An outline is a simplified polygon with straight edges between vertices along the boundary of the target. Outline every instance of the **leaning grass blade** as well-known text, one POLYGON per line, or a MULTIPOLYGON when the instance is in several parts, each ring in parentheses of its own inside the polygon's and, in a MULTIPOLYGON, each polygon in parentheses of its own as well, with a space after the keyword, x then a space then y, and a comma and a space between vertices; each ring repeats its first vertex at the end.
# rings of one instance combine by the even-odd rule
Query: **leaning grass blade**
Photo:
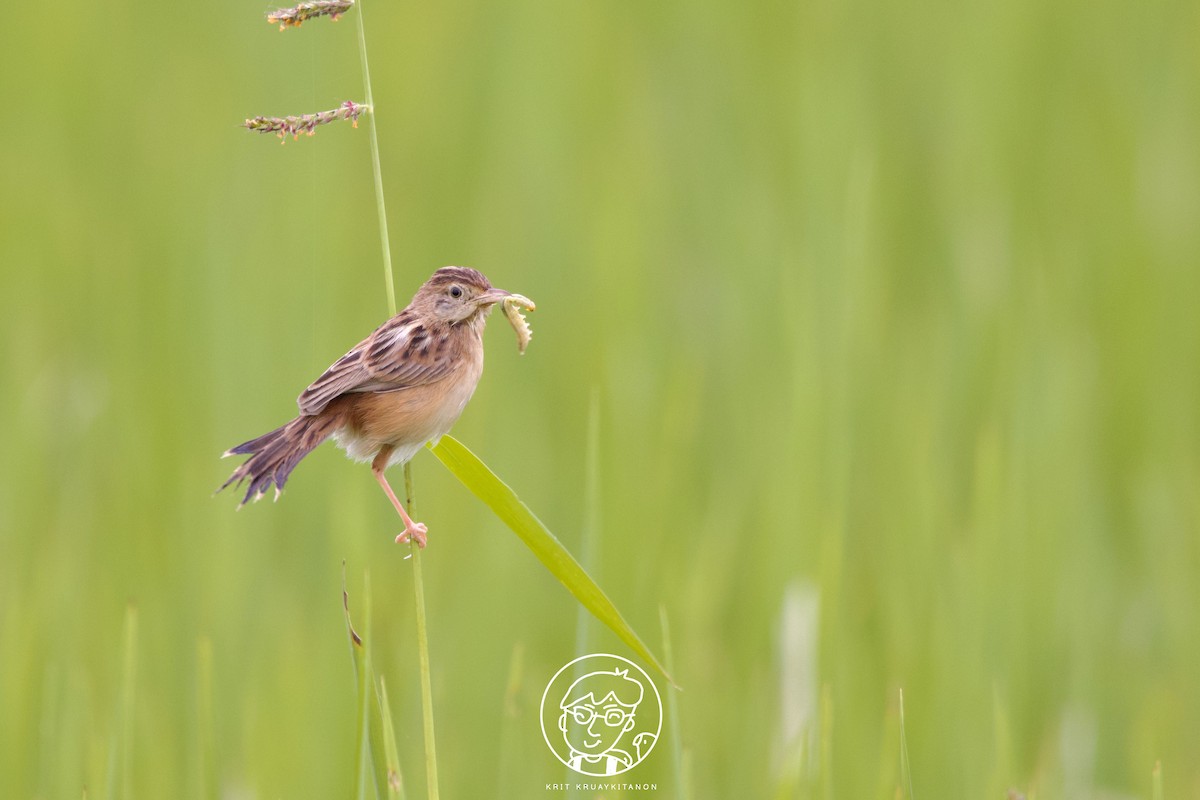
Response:
MULTIPOLYGON (((349 600, 345 582, 345 566, 343 561, 343 606, 357 683, 356 750, 355 787, 353 797, 363 800, 367 797, 367 771, 369 728, 369 655, 365 641, 353 627, 349 609, 349 600)), ((364 628, 369 638, 370 616, 370 608, 369 575, 364 574, 364 628)))
MULTIPOLYGON (((432 699, 431 672, 427 630, 421 547, 412 539, 410 546, 414 577, 415 611, 418 641, 418 653, 422 695, 422 709, 426 764, 427 797, 431 800, 439 800, 438 774, 432 699)), ((404 473, 406 500, 410 517, 413 512, 413 500, 414 494, 410 463, 405 463, 404 473)))
POLYGON ((368 797, 366 772, 369 770, 373 779, 375 796, 381 798, 403 797, 403 789, 392 721, 385 693, 376 692, 373 667, 371 661, 369 575, 364 574, 364 630, 368 635, 364 638, 355 630, 350 616, 348 594, 343 573, 343 605, 357 682, 357 717, 356 750, 358 756, 356 772, 356 798, 368 797))
POLYGON ((386 780, 387 784, 387 792, 386 797, 398 800, 404 800, 405 796, 402 774, 400 766, 393 722, 385 682, 382 675, 379 679, 379 687, 378 700, 380 711, 384 756, 383 762, 387 768, 386 780))
POLYGON ((413 542, 412 547, 412 555, 418 636, 418 651, 422 690, 422 711, 425 747, 427 792, 430 800, 435 800, 439 797, 435 731, 432 704, 431 673, 426 624, 426 616, 424 598, 423 577, 420 548, 413 542))
MULTIPOLYGON (((365 668, 361 675, 363 682, 359 684, 360 691, 365 684, 367 690, 365 696, 360 697, 360 702, 366 705, 359 710, 366 715, 367 756, 375 786, 375 797, 382 798, 388 796, 387 788, 389 781, 383 724, 378 694, 375 688, 372 639, 369 627, 371 602, 368 597, 365 602, 365 626, 366 637, 363 641, 363 664, 365 668)), ((369 588, 369 583, 364 573, 364 596, 369 588)))
POLYGON ((373 664, 367 663, 367 676, 369 691, 369 697, 367 701, 369 754, 375 786, 376 796, 382 798, 395 796, 392 787, 394 781, 399 774, 398 767, 393 771, 387 750, 388 731, 385 731, 384 712, 382 701, 374 675, 373 664))
POLYGON ((447 435, 430 448, 434 455, 474 494, 482 501, 516 534, 551 573, 560 580, 576 599, 641 657, 675 685, 675 681, 623 617, 612 602, 558 540, 502 480, 461 443, 447 435))

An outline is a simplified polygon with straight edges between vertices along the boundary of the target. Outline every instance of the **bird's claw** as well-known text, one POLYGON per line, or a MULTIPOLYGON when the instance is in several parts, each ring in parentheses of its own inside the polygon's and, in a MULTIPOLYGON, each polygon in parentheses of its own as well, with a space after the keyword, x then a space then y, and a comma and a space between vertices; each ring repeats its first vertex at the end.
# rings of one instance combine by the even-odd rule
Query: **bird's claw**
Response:
POLYGON ((425 549, 427 542, 427 537, 428 527, 423 523, 413 523, 397 536, 395 540, 397 544, 403 544, 415 540, 419 547, 425 549))

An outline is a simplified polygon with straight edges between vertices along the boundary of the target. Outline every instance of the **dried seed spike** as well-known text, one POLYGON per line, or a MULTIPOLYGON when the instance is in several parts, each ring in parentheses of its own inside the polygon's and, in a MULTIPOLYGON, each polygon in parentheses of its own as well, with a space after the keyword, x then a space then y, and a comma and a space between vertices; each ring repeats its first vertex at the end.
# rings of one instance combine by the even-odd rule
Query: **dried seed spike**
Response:
POLYGON ((242 126, 252 131, 263 133, 273 133, 282 138, 291 135, 295 140, 302 131, 310 136, 315 133, 316 127, 338 120, 349 120, 356 125, 358 117, 372 110, 370 106, 347 101, 334 110, 296 116, 280 117, 259 116, 246 119, 242 126))
POLYGON ((513 294, 503 301, 504 312, 517 335, 519 354, 524 353, 532 337, 532 331, 525 317, 521 312, 521 308, 531 311, 535 310, 536 306, 533 301, 521 295, 513 294))
POLYGON ((272 24, 279 23, 281 32, 289 27, 298 27, 305 21, 323 16, 329 16, 331 20, 335 21, 353 6, 353 0, 312 0, 308 2, 303 2, 294 7, 277 9, 267 15, 267 21, 272 24))

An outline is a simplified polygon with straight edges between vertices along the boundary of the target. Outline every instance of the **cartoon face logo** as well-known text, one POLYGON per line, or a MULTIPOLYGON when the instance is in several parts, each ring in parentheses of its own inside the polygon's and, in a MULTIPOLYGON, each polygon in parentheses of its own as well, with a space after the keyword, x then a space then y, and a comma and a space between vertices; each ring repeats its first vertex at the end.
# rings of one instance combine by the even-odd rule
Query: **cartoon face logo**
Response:
POLYGON ((643 670, 622 657, 605 654, 593 654, 575 659, 560 669, 548 685, 542 700, 542 730, 547 744, 562 763, 578 773, 594 776, 617 775, 630 769, 646 757, 656 742, 661 728, 661 702, 656 687, 643 670))

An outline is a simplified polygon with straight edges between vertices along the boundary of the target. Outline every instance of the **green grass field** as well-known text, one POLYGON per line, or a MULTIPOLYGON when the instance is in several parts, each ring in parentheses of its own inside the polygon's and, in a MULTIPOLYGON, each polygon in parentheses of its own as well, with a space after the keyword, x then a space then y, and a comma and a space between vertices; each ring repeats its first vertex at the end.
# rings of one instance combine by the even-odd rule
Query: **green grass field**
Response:
MULTIPOLYGON (((624 778, 657 790, 580 791, 575 797, 750 798, 1152 798, 1156 762, 1165 798, 1200 797, 1200 6, 1189 4, 1014 0, 994 5, 831 3, 366 3, 365 15, 399 303, 440 265, 467 264, 539 303, 525 356, 498 314, 488 327, 486 375, 454 433, 506 480, 588 568, 640 634, 661 654, 660 606, 669 618, 680 729, 624 778)), ((411 564, 393 540, 401 525, 368 471, 325 444, 296 470, 281 501, 234 510, 237 497, 212 494, 234 465, 219 453, 292 417, 300 390, 387 316, 367 131, 341 122, 285 145, 236 127, 246 116, 304 113, 363 99, 354 14, 280 33, 262 19, 271 6, 220 1, 199 6, 14 4, 0 26, 0 334, 0 798, 330 798, 355 796, 357 695, 341 605, 343 559, 356 622, 369 602, 372 667, 386 680, 407 797, 426 796, 411 564)), ((413 461, 418 515, 432 530, 423 560, 442 798, 548 798, 568 775, 541 740, 537 707, 547 680, 578 650, 633 654, 595 621, 577 631, 578 604, 487 509, 425 451, 413 461)))

